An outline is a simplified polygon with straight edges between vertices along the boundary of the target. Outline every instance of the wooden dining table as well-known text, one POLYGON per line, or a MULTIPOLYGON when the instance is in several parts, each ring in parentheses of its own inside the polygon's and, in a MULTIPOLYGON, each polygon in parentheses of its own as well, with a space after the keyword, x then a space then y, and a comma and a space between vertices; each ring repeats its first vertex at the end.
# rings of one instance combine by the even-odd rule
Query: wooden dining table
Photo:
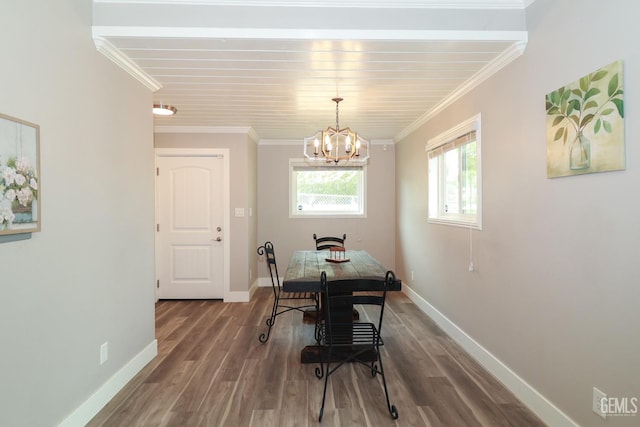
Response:
MULTIPOLYGON (((320 276, 322 271, 326 272, 328 281, 340 279, 379 278, 384 279, 387 269, 366 251, 362 250, 346 250, 344 257, 349 260, 345 262, 335 262, 329 261, 331 251, 300 250, 294 252, 291 258, 282 283, 282 289, 286 292, 321 292, 320 276)), ((401 291, 401 280, 397 279, 389 290, 394 291, 401 291)))
MULTIPOLYGON (((364 250, 347 250, 336 259, 332 257, 331 251, 300 250, 293 253, 286 271, 281 289, 285 292, 322 292, 320 277, 324 270, 329 282, 333 280, 355 280, 365 278, 378 278, 384 281, 387 270, 381 263, 364 250)), ((301 354, 301 363, 319 363, 323 348, 318 345, 310 344, 303 348, 301 354)), ((331 314, 343 319, 348 318, 357 318, 357 312, 350 308, 346 310, 342 307, 342 312, 331 314)), ((388 289, 390 291, 401 291, 401 280, 396 279, 388 289)))

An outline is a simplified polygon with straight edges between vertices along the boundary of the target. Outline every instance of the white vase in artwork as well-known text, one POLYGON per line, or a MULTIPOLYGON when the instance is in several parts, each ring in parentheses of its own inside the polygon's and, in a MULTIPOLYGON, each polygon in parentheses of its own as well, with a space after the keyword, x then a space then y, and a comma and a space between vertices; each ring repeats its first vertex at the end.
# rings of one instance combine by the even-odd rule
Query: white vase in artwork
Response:
POLYGON ((576 170, 585 169, 589 168, 591 164, 591 160, 590 141, 580 132, 572 143, 570 147, 570 170, 576 170))
POLYGON ((35 198, 32 202, 32 222, 37 222, 38 220, 38 202, 35 198))

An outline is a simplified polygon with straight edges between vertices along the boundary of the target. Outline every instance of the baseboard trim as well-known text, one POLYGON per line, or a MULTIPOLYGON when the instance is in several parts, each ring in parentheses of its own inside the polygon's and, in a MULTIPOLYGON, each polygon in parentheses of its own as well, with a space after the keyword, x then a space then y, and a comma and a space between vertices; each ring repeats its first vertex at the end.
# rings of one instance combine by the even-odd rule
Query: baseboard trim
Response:
MULTIPOLYGON (((258 277, 257 286, 260 287, 271 287, 272 285, 270 277, 260 277, 259 279, 258 277)), ((283 278, 280 278, 280 282, 282 283, 283 278)))
POLYGON ((548 425, 562 427, 576 427, 580 426, 558 408, 480 344, 414 291, 403 283, 403 292, 426 314, 437 323, 440 328, 466 351, 479 363, 500 381, 521 401, 548 425))
POLYGON ((250 291, 231 291, 225 295, 224 299, 223 299, 225 303, 242 302, 249 302, 250 300, 250 291))
POLYGON ((249 290, 249 298, 251 299, 257 290, 259 285, 259 278, 257 278, 252 284, 249 290))
POLYGON ((115 395, 139 372, 152 360, 157 356, 158 352, 157 340, 155 339, 103 384, 99 389, 57 426, 62 427, 76 427, 85 426, 115 395))

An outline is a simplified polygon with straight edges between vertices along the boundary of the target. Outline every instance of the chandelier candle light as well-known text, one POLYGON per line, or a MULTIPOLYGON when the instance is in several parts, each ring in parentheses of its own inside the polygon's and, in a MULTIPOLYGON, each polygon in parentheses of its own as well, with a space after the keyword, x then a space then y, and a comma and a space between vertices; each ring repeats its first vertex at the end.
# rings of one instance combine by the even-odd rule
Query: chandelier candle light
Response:
POLYGON ((336 124, 335 128, 329 127, 323 131, 319 131, 314 135, 304 139, 304 156, 313 161, 333 162, 336 164, 341 161, 347 161, 351 163, 365 163, 369 157, 369 141, 359 136, 349 128, 340 129, 339 124, 339 103, 344 99, 337 97, 332 99, 336 104, 336 124))

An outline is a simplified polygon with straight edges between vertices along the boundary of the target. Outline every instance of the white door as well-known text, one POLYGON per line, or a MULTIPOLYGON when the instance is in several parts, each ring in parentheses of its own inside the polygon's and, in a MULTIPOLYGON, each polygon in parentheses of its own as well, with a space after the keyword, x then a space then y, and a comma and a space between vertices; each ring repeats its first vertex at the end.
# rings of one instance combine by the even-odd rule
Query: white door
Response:
POLYGON ((200 157, 196 156, 159 156, 157 158, 157 190, 158 244, 157 248, 158 296, 162 299, 220 299, 224 297, 224 286, 225 226, 224 215, 225 209, 224 196, 224 159, 222 155, 200 157))

